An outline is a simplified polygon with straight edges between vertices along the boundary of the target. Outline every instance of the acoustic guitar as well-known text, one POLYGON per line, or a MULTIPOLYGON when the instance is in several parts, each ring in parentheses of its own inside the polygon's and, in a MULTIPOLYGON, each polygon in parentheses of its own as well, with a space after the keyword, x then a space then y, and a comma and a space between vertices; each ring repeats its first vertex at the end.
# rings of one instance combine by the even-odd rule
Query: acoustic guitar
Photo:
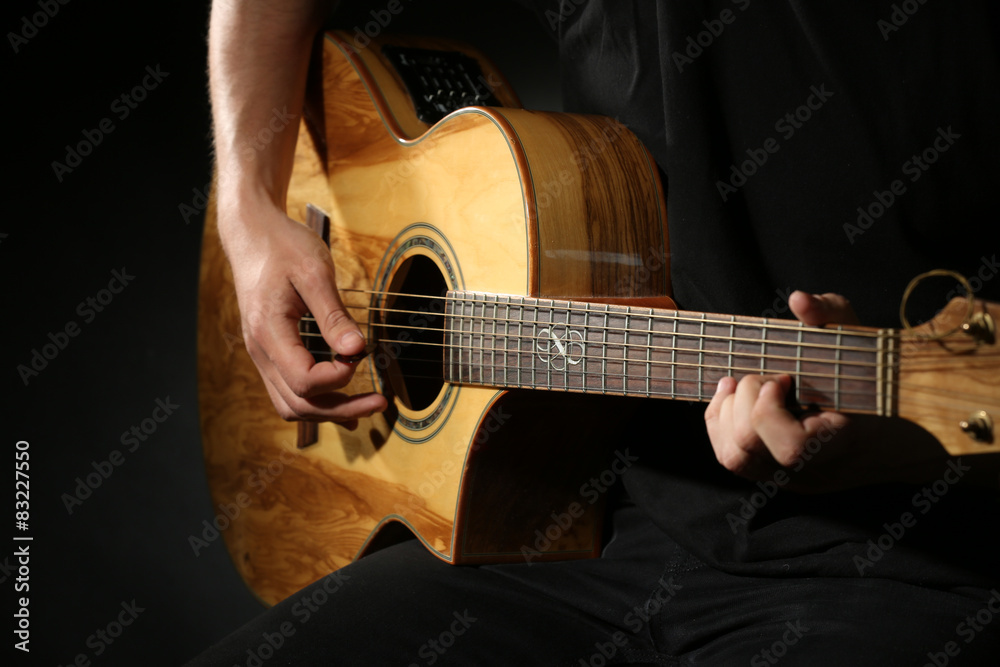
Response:
MULTIPOLYGON (((631 463, 627 447, 599 434, 600 426, 622 418, 634 398, 708 401, 720 377, 783 372, 794 377, 794 399, 802 406, 911 420, 930 433, 954 456, 995 451, 993 422, 1000 414, 1000 356, 993 331, 997 305, 955 298, 933 321, 903 331, 847 326, 812 328, 793 321, 678 311, 670 300, 666 212, 657 170, 647 151, 628 130, 611 118, 525 111, 497 68, 470 46, 435 39, 381 38, 360 49, 347 33, 327 33, 312 73, 288 197, 287 212, 329 239, 340 291, 371 344, 346 392, 378 391, 390 398, 390 410, 361 420, 359 428, 289 423, 278 417, 243 343, 236 297, 210 204, 205 229, 200 284, 198 352, 201 423, 206 466, 218 515, 201 539, 222 535, 240 575, 262 600, 272 604, 374 549, 411 533, 446 562, 457 564, 592 557, 599 551, 602 490, 631 463)), ((303 343, 321 360, 331 355, 308 317, 302 324, 303 343)))

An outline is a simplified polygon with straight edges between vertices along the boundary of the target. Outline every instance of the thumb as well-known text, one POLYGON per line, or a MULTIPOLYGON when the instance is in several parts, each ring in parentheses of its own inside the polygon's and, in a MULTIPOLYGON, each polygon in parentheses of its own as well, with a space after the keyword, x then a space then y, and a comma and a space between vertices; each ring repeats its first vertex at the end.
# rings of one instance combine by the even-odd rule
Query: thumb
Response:
POLYGON ((788 302, 790 309, 797 319, 810 326, 822 326, 828 324, 859 324, 859 321, 849 301, 843 295, 828 293, 817 295, 798 290, 790 294, 788 302))

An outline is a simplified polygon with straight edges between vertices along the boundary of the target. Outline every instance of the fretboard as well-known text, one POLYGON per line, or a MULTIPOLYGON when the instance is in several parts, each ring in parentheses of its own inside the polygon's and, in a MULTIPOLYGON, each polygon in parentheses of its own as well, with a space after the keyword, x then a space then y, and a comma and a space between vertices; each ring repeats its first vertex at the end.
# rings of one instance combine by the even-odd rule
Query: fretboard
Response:
POLYGON ((750 374, 787 374, 793 377, 795 397, 800 405, 848 412, 892 415, 897 332, 856 327, 809 327, 793 321, 464 292, 448 292, 444 358, 446 378, 451 383, 701 401, 710 400, 720 379, 729 375, 739 379, 750 374))

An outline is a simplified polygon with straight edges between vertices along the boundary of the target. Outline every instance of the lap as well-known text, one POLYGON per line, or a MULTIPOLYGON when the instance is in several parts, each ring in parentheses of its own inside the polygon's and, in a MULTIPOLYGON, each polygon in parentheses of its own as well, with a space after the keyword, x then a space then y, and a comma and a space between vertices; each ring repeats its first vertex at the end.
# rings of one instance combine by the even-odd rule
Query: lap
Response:
POLYGON ((565 665, 660 664, 665 665, 772 664, 933 664, 927 654, 940 654, 952 664, 982 664, 976 658, 997 654, 1000 625, 978 624, 982 631, 960 632, 959 624, 987 606, 989 592, 971 591, 961 595, 882 579, 803 578, 787 579, 732 575, 707 567, 654 527, 636 507, 625 505, 612 515, 611 537, 600 559, 566 562, 457 567, 441 562, 414 540, 382 550, 332 574, 273 607, 193 661, 188 667, 283 664, 306 665, 565 665))

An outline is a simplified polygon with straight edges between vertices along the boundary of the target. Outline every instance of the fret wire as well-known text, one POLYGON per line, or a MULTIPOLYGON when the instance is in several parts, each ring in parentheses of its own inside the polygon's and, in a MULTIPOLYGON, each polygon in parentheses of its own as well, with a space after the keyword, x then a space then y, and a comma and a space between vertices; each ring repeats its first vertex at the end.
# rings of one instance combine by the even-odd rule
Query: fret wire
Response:
MULTIPOLYGON (((532 341, 537 339, 538 328, 537 326, 539 309, 537 307, 532 308, 533 318, 532 336, 529 340, 529 348, 533 347, 532 341)), ((537 378, 535 366, 535 361, 536 355, 534 349, 529 349, 532 367, 531 366, 532 376, 532 387, 537 389, 537 378)))
POLYGON ((677 364, 676 360, 677 346, 677 328, 678 324, 676 320, 673 321, 673 331, 671 351, 670 371, 671 373, 671 393, 676 395, 676 376, 677 364))
MULTIPOLYGON (((421 331, 432 331, 445 332, 444 328, 417 327, 413 325, 379 324, 381 328, 417 329, 421 331)), ((862 368, 879 368, 878 362, 866 362, 844 361, 840 365, 862 368)), ((808 344, 788 342, 774 343, 796 348, 796 354, 800 356, 802 348, 808 348, 808 344)), ((825 364, 832 364, 833 362, 819 358, 808 357, 800 359, 803 361, 825 364)), ((767 355, 767 359, 794 361, 797 357, 778 355, 767 355)), ((755 358, 760 357, 759 353, 743 352, 735 355, 739 357, 755 358)), ((675 346, 677 336, 684 337, 697 337, 697 334, 686 334, 682 332, 673 333, 675 346)), ((664 346, 653 346, 657 350, 678 350, 683 351, 688 348, 679 348, 664 346)), ((706 335, 705 339, 729 340, 724 336, 715 336, 706 335)), ((858 348, 859 351, 874 355, 876 350, 858 348)), ((631 347, 640 348, 646 346, 640 343, 630 343, 631 347)), ((751 340, 756 343, 760 343, 759 339, 742 339, 738 338, 735 340, 751 340)), ((305 336, 319 336, 319 334, 301 334, 305 336)), ((607 327, 612 331, 622 330, 612 327, 607 327)), ((825 346, 830 350, 834 346, 825 346)), ((591 326, 591 328, 604 328, 591 326)), ((857 376, 845 376, 853 378, 857 376)), ((801 330, 799 336, 801 340, 801 330)))
MULTIPOLYGON (((762 328, 761 331, 762 336, 761 339, 761 348, 760 369, 763 374, 766 370, 765 360, 766 348, 766 328, 762 328)), ((764 321, 765 327, 767 322, 767 318, 765 316, 764 321)))
MULTIPOLYGON (((509 385, 509 378, 507 377, 506 366, 508 355, 509 324, 505 321, 504 325, 503 353, 504 365, 504 384, 505 386, 509 385)), ((508 319, 510 312, 510 302, 508 296, 505 305, 505 314, 506 316, 504 320, 508 319)))
MULTIPOLYGON (((454 382, 454 371, 455 333, 454 328, 456 323, 460 324, 460 320, 455 315, 455 304, 453 301, 449 301, 449 306, 452 310, 451 315, 452 320, 451 325, 452 329, 451 334, 451 345, 449 351, 449 364, 451 369, 450 373, 454 382)), ((458 354, 461 354, 460 349, 458 354)))
POLYGON ((522 335, 522 323, 524 312, 523 297, 519 297, 520 316, 517 321, 518 331, 517 358, 518 362, 516 375, 518 386, 522 386, 521 377, 521 359, 522 353, 521 346, 523 338, 522 335))
POLYGON ((604 322, 602 344, 602 362, 601 366, 602 370, 601 379, 601 383, 602 395, 607 393, 606 385, 607 369, 607 358, 608 314, 609 307, 605 303, 605 309, 603 314, 604 322))
POLYGON ((700 326, 699 349, 698 385, 698 394, 704 396, 704 377, 703 373, 704 357, 704 345, 705 321, 703 316, 700 326))
MULTIPOLYGON (((342 292, 357 293, 386 296, 420 297, 430 300, 438 300, 459 299, 462 297, 432 297, 427 295, 392 292, 378 292, 371 290, 364 290, 344 288, 338 291, 342 292)), ((668 311, 676 314, 672 315, 651 315, 657 319, 680 319, 684 321, 695 322, 699 321, 697 317, 685 317, 677 314, 684 311, 668 311)), ((851 334, 861 337, 876 339, 878 335, 878 331, 858 331, 851 334)), ((795 331, 795 323, 786 325, 769 323, 767 328, 795 331)), ((544 301, 556 302, 555 300, 547 299, 534 299, 537 305, 544 301)), ((569 310, 573 311, 582 310, 579 306, 570 305, 569 310)), ((372 306, 347 306, 351 308, 366 308, 370 310, 372 306)), ((484 294, 488 296, 499 296, 499 294, 476 292, 476 294, 484 294)), ((391 312, 391 309, 380 309, 386 312, 391 312)), ((572 300, 563 302, 573 304, 572 300)), ((821 333, 823 329, 816 328, 821 333)))
POLYGON ((652 351, 651 349, 652 339, 652 318, 649 318, 647 322, 647 347, 646 354, 647 358, 646 363, 647 367, 646 372, 646 390, 647 398, 650 394, 651 358, 652 351))
MULTIPOLYGON (((567 348, 566 353, 566 358, 564 366, 564 391, 570 391, 569 380, 569 370, 570 348, 567 348)), ((567 309, 566 316, 566 324, 565 324, 567 332, 571 330, 572 325, 569 311, 567 309)))
MULTIPOLYGON (((486 348, 485 343, 485 325, 486 303, 485 298, 481 303, 481 310, 482 318, 479 324, 479 331, 481 343, 481 349, 479 358, 480 374, 481 381, 485 376, 484 368, 485 352, 486 348)), ((473 307, 473 315, 475 309, 473 307)))
MULTIPOLYGON (((839 374, 840 370, 841 350, 837 349, 835 354, 834 379, 834 392, 835 410, 840 410, 839 392, 840 388, 839 382, 840 382, 839 374)), ((838 326, 837 341, 838 345, 840 344, 842 336, 842 331, 840 326, 838 326)))
MULTIPOLYGON (((803 332, 802 323, 800 322, 797 338, 796 355, 796 377, 801 377, 802 349, 803 332)), ((801 382, 796 382, 794 383, 796 395, 795 397, 796 403, 801 404, 801 382)))
POLYGON ((735 334, 734 327, 735 329, 735 316, 731 315, 729 324, 731 333, 729 344, 728 357, 729 355, 728 370, 728 374, 732 376, 735 372, 735 369, 733 360, 734 344, 732 338, 735 334))
POLYGON ((628 337, 630 329, 630 325, 631 307, 626 306, 625 319, 625 330, 622 350, 623 352, 623 388, 622 386, 623 395, 627 394, 628 380, 628 370, 627 366, 628 360, 628 337))
MULTIPOLYGON (((587 388, 588 373, 587 368, 587 363, 585 359, 581 359, 583 372, 581 380, 583 389, 587 388)), ((585 331, 589 326, 589 321, 592 309, 589 303, 585 303, 584 320, 585 331)), ((585 349, 588 342, 585 337, 584 341, 585 349)))

